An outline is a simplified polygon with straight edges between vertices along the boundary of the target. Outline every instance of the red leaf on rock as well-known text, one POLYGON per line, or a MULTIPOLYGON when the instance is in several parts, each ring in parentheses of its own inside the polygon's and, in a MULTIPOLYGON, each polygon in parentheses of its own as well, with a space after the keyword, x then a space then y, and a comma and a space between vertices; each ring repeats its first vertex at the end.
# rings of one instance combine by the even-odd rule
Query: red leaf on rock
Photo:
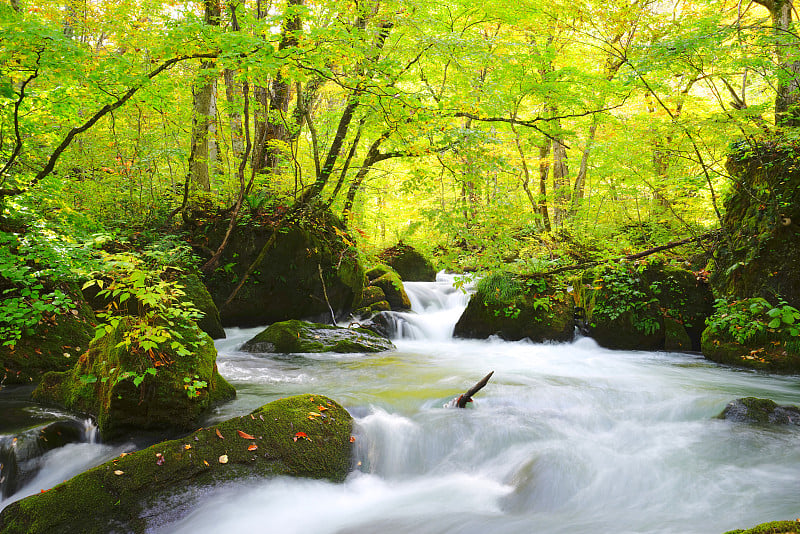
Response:
POLYGON ((254 443, 253 443, 248 446, 248 451, 252 451, 257 450, 258 446, 254 443))
POLYGON ((219 429, 215 429, 216 434, 219 439, 224 439, 224 438, 221 433, 219 429))
POLYGON ((251 440, 255 439, 255 437, 240 430, 237 430, 238 435, 242 438, 251 440))
POLYGON ((302 438, 311 441, 308 437, 306 433, 301 431, 302 432, 297 432, 293 438, 293 442, 294 440, 296 443, 297 440, 302 438))

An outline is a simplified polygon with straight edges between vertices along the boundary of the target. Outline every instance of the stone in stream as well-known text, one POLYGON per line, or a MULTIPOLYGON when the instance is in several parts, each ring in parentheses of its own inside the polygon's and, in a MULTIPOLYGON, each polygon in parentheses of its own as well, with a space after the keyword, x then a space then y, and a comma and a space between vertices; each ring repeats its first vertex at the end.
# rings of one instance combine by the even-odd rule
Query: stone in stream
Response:
POLYGON ((249 352, 292 353, 309 353, 332 352, 342 353, 365 352, 378 352, 395 349, 393 342, 369 330, 362 328, 354 329, 296 320, 290 320, 272 324, 263 331, 243 345, 242 350, 249 352))
POLYGON ((800 408, 790 405, 779 405, 772 400, 753 397, 747 397, 731 401, 717 417, 723 419, 739 422, 762 424, 787 424, 800 425, 800 408))
POLYGON ((185 437, 156 444, 146 449, 119 457, 78 475, 48 490, 13 503, 0 512, 0 533, 65 532, 103 533, 110 532, 144 532, 166 518, 173 521, 187 511, 181 505, 189 489, 207 487, 217 483, 256 477, 293 476, 342 481, 350 470, 352 450, 352 418, 346 410, 326 396, 303 395, 282 399, 265 405, 249 414, 234 418, 209 428, 203 428, 185 437))

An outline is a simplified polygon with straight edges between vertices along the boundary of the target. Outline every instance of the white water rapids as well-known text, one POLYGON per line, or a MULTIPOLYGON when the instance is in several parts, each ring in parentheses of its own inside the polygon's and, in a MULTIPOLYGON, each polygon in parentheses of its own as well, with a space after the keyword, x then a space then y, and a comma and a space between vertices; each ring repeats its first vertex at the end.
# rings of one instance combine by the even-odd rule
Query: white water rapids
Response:
POLYGON ((163 516, 154 531, 192 533, 240 532, 337 534, 370 533, 637 533, 714 534, 767 521, 800 517, 800 428, 752 426, 714 419, 730 400, 745 396, 766 397, 781 403, 800 404, 799 377, 772 376, 715 365, 696 355, 604 350, 587 338, 566 345, 451 339, 452 330, 468 299, 442 275, 437 283, 406 284, 416 314, 396 314, 404 321, 396 351, 376 354, 334 354, 256 355, 236 350, 261 329, 228 329, 228 339, 217 341, 219 371, 237 388, 238 398, 216 411, 215 421, 241 415, 277 398, 302 393, 324 394, 343 404, 356 419, 356 454, 359 465, 343 484, 300 479, 251 480, 185 495, 191 511, 177 522, 163 516), (492 369, 496 372, 468 410, 444 409, 441 405, 467 389, 492 369))

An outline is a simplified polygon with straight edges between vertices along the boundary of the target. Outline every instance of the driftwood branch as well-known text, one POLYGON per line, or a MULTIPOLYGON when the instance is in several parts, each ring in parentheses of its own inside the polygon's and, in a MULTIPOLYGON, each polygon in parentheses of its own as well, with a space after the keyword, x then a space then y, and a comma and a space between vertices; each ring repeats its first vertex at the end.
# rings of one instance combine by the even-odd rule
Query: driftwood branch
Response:
POLYGON ((552 270, 541 273, 537 273, 533 276, 546 276, 588 268, 607 263, 617 262, 623 260, 634 260, 690 243, 711 239, 719 238, 720 230, 715 230, 698 236, 668 243, 639 252, 615 258, 592 261, 560 267, 552 270))
POLYGON ((472 401, 472 397, 486 385, 495 371, 491 371, 465 393, 450 401, 445 407, 465 408, 467 404, 472 401))

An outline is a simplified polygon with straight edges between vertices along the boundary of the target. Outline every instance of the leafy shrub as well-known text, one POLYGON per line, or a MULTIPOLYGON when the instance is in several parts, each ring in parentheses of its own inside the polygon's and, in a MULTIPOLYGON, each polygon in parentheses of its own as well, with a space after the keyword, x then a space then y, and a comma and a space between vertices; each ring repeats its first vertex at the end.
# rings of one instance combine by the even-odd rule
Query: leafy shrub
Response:
POLYGON ((707 326, 717 335, 734 341, 741 344, 747 344, 760 342, 776 338, 784 338, 788 341, 797 342, 800 335, 800 311, 784 302, 780 302, 777 306, 773 306, 763 298, 752 298, 748 299, 729 301, 725 299, 718 299, 715 304, 715 312, 707 321, 707 326))

